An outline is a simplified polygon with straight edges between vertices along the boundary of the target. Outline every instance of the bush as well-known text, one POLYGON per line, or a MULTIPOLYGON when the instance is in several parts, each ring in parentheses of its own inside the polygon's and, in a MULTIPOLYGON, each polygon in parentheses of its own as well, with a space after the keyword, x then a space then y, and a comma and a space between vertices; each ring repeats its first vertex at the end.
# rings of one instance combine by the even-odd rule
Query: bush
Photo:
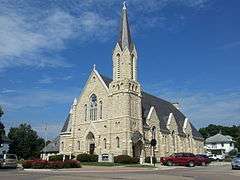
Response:
MULTIPOLYGON (((60 154, 62 155, 54 155, 49 157, 49 161, 63 161, 63 157, 64 155, 60 154)), ((70 156, 69 155, 65 155, 65 159, 65 160, 69 160, 70 158, 70 156)), ((71 159, 74 159, 76 157, 73 155, 71 155, 71 159)))
POLYGON ((83 154, 79 154, 77 157, 77 160, 81 162, 98 162, 98 155, 84 153, 83 154))
POLYGON ((81 168, 80 162, 76 160, 66 160, 68 161, 64 161, 63 166, 63 168, 81 168))
POLYGON ((139 163, 139 158, 133 157, 126 155, 119 155, 114 157, 114 162, 117 163, 130 164, 134 164, 139 163))
POLYGON ((232 157, 237 155, 238 153, 237 149, 234 149, 232 150, 227 154, 232 157))
POLYGON ((24 161, 22 165, 23 165, 23 168, 28 169, 28 168, 37 169, 54 169, 71 168, 80 168, 81 166, 79 161, 75 160, 67 160, 63 162, 64 161, 53 161, 37 160, 26 160, 28 161, 24 161))
MULTIPOLYGON (((145 158, 145 162, 147 163, 151 163, 151 157, 149 156, 145 158)), ((153 157, 153 163, 157 163, 156 157, 153 157)))

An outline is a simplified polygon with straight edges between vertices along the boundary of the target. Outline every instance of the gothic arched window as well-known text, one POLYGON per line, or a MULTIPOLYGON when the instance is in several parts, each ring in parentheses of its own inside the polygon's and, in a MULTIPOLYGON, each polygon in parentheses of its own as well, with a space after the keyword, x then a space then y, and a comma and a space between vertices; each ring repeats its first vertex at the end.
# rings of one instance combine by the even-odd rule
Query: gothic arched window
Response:
POLYGON ((116 137, 117 147, 118 148, 120 148, 120 141, 119 137, 116 137))
POLYGON ((90 120, 94 121, 97 120, 97 97, 94 93, 92 96, 91 94, 90 101, 90 120))
POLYGON ((101 120, 102 119, 102 115, 103 111, 102 113, 103 108, 103 104, 101 100, 100 102, 100 116, 99 114, 101 120))
POLYGON ((85 104, 84 107, 84 111, 85 115, 84 116, 86 122, 87 120, 87 104, 85 104))
POLYGON ((62 152, 64 149, 64 141, 63 143, 62 141, 61 146, 62 152))
POLYGON ((152 128, 152 138, 155 139, 156 137, 156 127, 154 125, 152 128))
POLYGON ((117 78, 120 79, 120 54, 118 52, 117 57, 117 78))
POLYGON ((105 137, 103 140, 104 145, 104 149, 108 148, 107 147, 107 141, 105 137))
POLYGON ((78 140, 77 145, 78 150, 80 150, 80 140, 79 142, 78 140))
POLYGON ((175 131, 173 130, 171 134, 172 138, 172 143, 174 151, 176 150, 176 146, 175 137, 175 131))

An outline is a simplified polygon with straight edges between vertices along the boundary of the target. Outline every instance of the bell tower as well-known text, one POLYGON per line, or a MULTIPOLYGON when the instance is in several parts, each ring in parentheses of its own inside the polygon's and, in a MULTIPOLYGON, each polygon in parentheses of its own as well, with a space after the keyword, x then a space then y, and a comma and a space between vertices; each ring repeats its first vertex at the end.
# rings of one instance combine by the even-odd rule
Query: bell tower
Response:
POLYGON ((137 54, 134 43, 132 42, 128 18, 127 10, 125 2, 124 3, 122 10, 120 25, 120 29, 119 38, 114 50, 112 60, 113 58, 113 80, 117 81, 118 80, 127 79, 135 81, 137 81, 137 54))
POLYGON ((112 98, 112 119, 118 123, 120 123, 122 127, 121 131, 124 131, 125 135, 124 134, 125 149, 126 153, 122 153, 124 154, 133 155, 132 146, 132 134, 137 131, 142 133, 142 125, 141 102, 141 88, 137 78, 137 52, 134 44, 131 37, 130 28, 128 20, 127 8, 124 2, 121 15, 120 28, 119 38, 113 51, 112 57, 113 65, 113 81, 109 84, 110 94, 112 98))

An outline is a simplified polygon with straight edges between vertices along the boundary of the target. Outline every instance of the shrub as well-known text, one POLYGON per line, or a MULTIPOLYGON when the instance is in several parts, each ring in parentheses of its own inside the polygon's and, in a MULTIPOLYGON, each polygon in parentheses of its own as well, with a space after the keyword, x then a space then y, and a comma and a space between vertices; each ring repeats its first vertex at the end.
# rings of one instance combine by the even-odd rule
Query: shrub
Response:
POLYGON ((66 160, 68 161, 64 161, 63 166, 63 168, 81 168, 80 162, 76 160, 66 160))
POLYGON ((119 155, 114 157, 114 162, 116 163, 131 164, 138 163, 139 162, 139 158, 133 157, 126 155, 119 155))
POLYGON ((77 157, 77 160, 81 162, 98 162, 98 155, 84 153, 83 154, 79 154, 77 157))
POLYGON ((238 153, 237 149, 234 149, 232 150, 227 154, 232 157, 237 155, 238 153))
MULTIPOLYGON (((63 161, 63 157, 64 155, 60 154, 62 155, 54 155, 49 157, 49 161, 63 161)), ((65 155, 65 159, 65 160, 69 160, 70 156, 69 155, 65 155)), ((71 155, 71 159, 74 159, 76 157, 73 155, 71 155)))
POLYGON ((81 166, 79 161, 75 160, 67 160, 63 162, 64 161, 53 161, 37 160, 27 160, 29 161, 24 161, 22 165, 23 165, 23 168, 28 169, 28 168, 37 169, 53 169, 70 168, 80 168, 81 166))
MULTIPOLYGON (((145 162, 147 163, 151 163, 151 158, 150 160, 151 156, 150 158, 149 156, 145 158, 145 162)), ((156 157, 152 157, 153 159, 153 163, 156 163, 157 162, 156 157)))

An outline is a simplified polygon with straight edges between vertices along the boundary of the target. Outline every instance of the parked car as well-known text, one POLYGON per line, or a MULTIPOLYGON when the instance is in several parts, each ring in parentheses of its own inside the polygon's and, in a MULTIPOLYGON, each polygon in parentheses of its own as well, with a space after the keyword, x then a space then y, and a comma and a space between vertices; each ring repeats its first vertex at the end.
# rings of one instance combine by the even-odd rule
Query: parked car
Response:
POLYGON ((240 169, 240 154, 238 154, 232 161, 231 163, 232 167, 232 169, 240 169))
POLYGON ((174 154, 168 157, 163 157, 160 159, 162 164, 165 165, 171 166, 174 165, 179 165, 193 167, 196 165, 198 165, 207 164, 207 160, 204 158, 200 158, 196 157, 193 153, 174 153, 174 154))
POLYGON ((211 160, 210 159, 207 155, 203 154, 196 154, 196 156, 198 160, 197 159, 198 165, 200 165, 205 166, 211 163, 211 160))
POLYGON ((221 161, 225 159, 225 156, 221 154, 210 154, 209 157, 210 160, 213 161, 221 161))
POLYGON ((17 168, 17 156, 14 154, 4 154, 0 155, 0 168, 17 168))

